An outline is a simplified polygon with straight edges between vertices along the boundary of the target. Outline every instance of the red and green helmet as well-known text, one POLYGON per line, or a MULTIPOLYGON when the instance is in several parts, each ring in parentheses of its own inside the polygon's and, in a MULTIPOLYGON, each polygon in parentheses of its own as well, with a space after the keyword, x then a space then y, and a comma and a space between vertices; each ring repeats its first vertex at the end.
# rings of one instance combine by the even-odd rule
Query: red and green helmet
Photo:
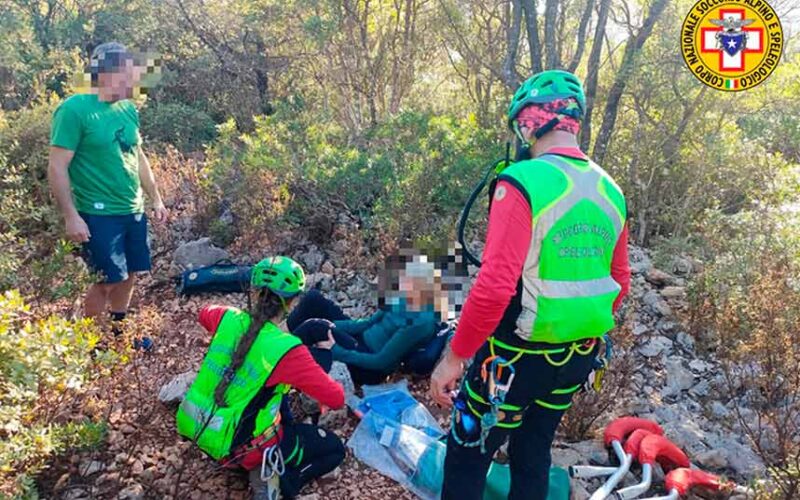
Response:
POLYGON ((251 286, 255 288, 266 288, 276 294, 284 298, 290 298, 299 294, 304 290, 305 284, 305 274, 301 266, 291 258, 283 256, 276 256, 264 259, 255 265, 252 270, 251 279, 251 286))
POLYGON ((548 70, 533 75, 520 85, 513 97, 508 109, 508 125, 513 131, 514 122, 522 109, 531 104, 538 104, 550 102, 560 99, 572 98, 577 104, 577 109, 564 109, 564 113, 580 120, 585 113, 586 105, 585 93, 580 79, 572 73, 561 70, 548 70))

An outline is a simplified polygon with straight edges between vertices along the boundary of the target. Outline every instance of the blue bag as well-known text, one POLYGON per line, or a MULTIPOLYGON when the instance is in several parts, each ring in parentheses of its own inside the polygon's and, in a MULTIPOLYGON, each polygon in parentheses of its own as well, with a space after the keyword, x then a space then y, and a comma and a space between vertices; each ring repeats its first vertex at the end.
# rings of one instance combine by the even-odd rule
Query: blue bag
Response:
POLYGON ((186 296, 202 293, 228 293, 245 292, 249 289, 252 266, 235 264, 227 258, 219 261, 212 265, 185 271, 181 274, 177 288, 179 294, 186 296))

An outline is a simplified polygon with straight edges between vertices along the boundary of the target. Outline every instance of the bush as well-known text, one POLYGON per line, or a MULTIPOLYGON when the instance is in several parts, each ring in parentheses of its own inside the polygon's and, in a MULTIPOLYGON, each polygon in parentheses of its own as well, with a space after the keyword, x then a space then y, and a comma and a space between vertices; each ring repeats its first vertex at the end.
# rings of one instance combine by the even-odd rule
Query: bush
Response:
POLYGON ((52 300, 70 295, 81 290, 89 282, 85 266, 72 256, 74 246, 59 240, 62 223, 50 201, 49 188, 47 182, 47 158, 49 123, 53 105, 45 105, 28 110, 11 113, 4 119, 0 119, 0 195, 3 200, 3 209, 0 213, 0 291, 20 287, 25 293, 52 300))
POLYGON ((91 354, 101 335, 90 320, 69 321, 56 315, 37 320, 17 291, 7 291, 0 298, 0 399, 0 492, 12 483, 23 486, 29 482, 25 480, 38 470, 46 458, 71 448, 95 445, 102 441, 104 425, 81 420, 75 421, 65 420, 59 411, 106 367, 110 367, 119 357, 111 351, 98 354, 93 362, 91 354))
POLYGON ((335 222, 333 213, 345 212, 360 221, 367 237, 398 241, 402 240, 452 237, 458 215, 469 193, 490 161, 501 149, 491 134, 481 129, 473 118, 434 117, 428 114, 405 113, 371 130, 355 143, 349 141, 344 130, 334 125, 324 125, 295 110, 282 108, 273 116, 257 119, 254 133, 240 135, 232 121, 221 126, 218 140, 209 148, 206 172, 207 196, 217 200, 216 215, 227 209, 233 213, 237 233, 252 233, 253 229, 274 231, 290 227, 318 233, 335 222))
POLYGON ((205 145, 212 142, 216 136, 216 124, 210 116, 203 111, 181 103, 162 103, 148 102, 140 111, 141 130, 148 140, 171 145, 183 152, 188 152, 202 150, 205 145))
POLYGON ((708 247, 716 250, 718 257, 690 287, 692 327, 722 363, 724 379, 722 390, 725 398, 733 402, 739 427, 768 467, 773 486, 764 498, 796 498, 800 491, 800 415, 800 306, 800 245, 798 239, 798 221, 781 213, 740 214, 735 217, 716 217, 708 247))

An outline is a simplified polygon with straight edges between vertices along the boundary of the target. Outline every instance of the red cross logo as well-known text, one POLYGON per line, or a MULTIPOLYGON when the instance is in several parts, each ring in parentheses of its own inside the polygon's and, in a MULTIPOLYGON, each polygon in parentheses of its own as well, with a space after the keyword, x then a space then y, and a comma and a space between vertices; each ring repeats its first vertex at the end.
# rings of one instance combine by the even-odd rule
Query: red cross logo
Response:
MULTIPOLYGON (((723 31, 723 27, 701 27, 701 53, 711 53, 716 52, 719 56, 719 70, 722 72, 736 72, 745 70, 745 53, 763 53, 764 49, 764 29, 760 27, 756 28, 743 28, 742 30, 747 36, 747 44, 745 49, 738 52, 732 56, 718 46, 717 35, 723 31)), ((733 18, 739 20, 745 19, 745 9, 719 9, 719 19, 733 18)))

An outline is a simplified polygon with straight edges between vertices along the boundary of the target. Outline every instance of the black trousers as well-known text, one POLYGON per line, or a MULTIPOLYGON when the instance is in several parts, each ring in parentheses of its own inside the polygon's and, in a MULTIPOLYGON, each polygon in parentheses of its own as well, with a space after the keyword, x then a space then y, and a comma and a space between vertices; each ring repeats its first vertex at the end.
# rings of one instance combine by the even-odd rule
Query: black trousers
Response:
MULTIPOLYGON (((452 434, 457 433, 461 441, 475 440, 475 432, 468 434, 461 419, 454 419, 447 444, 442 499, 482 499, 485 486, 487 472, 496 451, 508 438, 511 481, 510 499, 544 500, 547 496, 551 461, 550 449, 558 425, 579 385, 583 384, 591 371, 597 347, 584 354, 573 352, 568 361, 564 362, 569 351, 550 355, 551 364, 542 354, 524 354, 514 364, 516 375, 504 403, 524 408, 522 424, 513 430, 494 426, 485 441, 486 453, 481 453, 481 446, 471 447, 460 445, 452 434)), ((480 375, 481 364, 490 354, 488 342, 477 353, 466 377, 472 389, 485 398, 486 391, 480 375)), ((494 353, 509 360, 516 356, 515 352, 496 347, 494 353)), ((463 386, 459 398, 468 398, 463 386)))
MULTIPOLYGON (((310 290, 301 297, 300 301, 287 318, 287 326, 292 334, 300 338, 305 345, 312 346, 317 342, 327 340, 327 333, 330 328, 337 344, 348 350, 354 350, 362 352, 370 352, 360 335, 350 335, 331 326, 330 322, 350 319, 334 302, 326 298, 317 290, 310 290)), ((355 384, 377 384, 383 382, 388 374, 378 371, 365 369, 357 366, 347 365, 355 384)))
POLYGON ((289 498, 296 496, 304 486, 313 480, 333 470, 345 459, 345 448, 339 437, 332 432, 311 424, 292 424, 283 425, 283 437, 280 444, 280 448, 284 458, 286 469, 280 480, 282 497, 289 498))

